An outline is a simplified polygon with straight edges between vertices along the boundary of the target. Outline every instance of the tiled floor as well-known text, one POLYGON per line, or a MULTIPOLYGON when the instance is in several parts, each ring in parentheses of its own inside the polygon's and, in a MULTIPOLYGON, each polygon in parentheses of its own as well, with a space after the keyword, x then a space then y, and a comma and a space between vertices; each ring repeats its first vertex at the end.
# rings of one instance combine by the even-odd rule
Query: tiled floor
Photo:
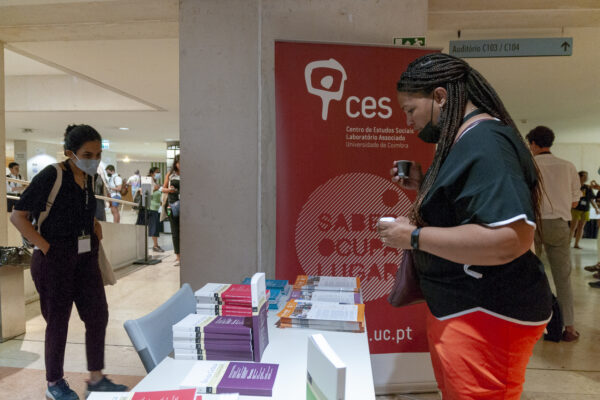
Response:
MULTIPOLYGON (((598 360, 600 353, 600 290, 591 288, 586 283, 591 280, 591 274, 583 270, 583 266, 593 264, 597 261, 596 241, 583 239, 583 250, 572 250, 573 268, 572 279, 575 297, 576 326, 582 337, 577 343, 556 343, 540 341, 536 346, 528 367, 523 400, 588 400, 600 398, 600 364, 598 360)), ((150 311, 170 297, 179 288, 179 268, 173 266, 175 258, 171 250, 162 254, 164 258, 161 263, 150 266, 133 266, 119 272, 120 278, 117 285, 106 288, 109 305, 110 317, 106 341, 106 374, 142 376, 146 373, 123 328, 123 322, 127 319, 136 318, 150 311)), ((39 303, 34 303, 27 306, 27 333, 16 339, 0 344, 0 367, 11 367, 44 370, 43 354, 44 322, 39 312, 39 303)), ((65 363, 65 372, 85 372, 84 328, 75 310, 71 319, 65 363)), ((378 400, 408 400, 412 399, 427 400, 440 399, 436 393, 378 396, 378 400)), ((10 388, 27 387, 31 384, 25 377, 20 378, 18 373, 11 377, 10 388)), ((8 394, 5 390, 7 382, 0 381, 0 400, 27 398, 14 393, 8 394)), ((161 246, 169 248, 170 236, 165 236, 160 239, 161 246)))

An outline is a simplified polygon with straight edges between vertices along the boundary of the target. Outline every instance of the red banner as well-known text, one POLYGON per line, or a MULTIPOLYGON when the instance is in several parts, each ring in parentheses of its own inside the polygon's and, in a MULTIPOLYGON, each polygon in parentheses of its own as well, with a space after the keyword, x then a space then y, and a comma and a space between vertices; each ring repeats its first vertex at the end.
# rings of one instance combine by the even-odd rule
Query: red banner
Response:
POLYGON ((298 274, 360 277, 363 296, 366 304, 366 314, 371 353, 427 352, 423 304, 397 309, 389 305, 386 299, 391 289, 401 256, 401 251, 382 246, 374 225, 381 216, 406 216, 416 193, 404 191, 390 181, 389 172, 393 160, 405 159, 420 162, 425 168, 432 162, 434 147, 419 140, 415 131, 407 126, 405 117, 396 100, 396 82, 410 61, 432 50, 387 47, 289 42, 275 42, 276 121, 277 127, 277 217, 276 278, 294 280, 298 274))

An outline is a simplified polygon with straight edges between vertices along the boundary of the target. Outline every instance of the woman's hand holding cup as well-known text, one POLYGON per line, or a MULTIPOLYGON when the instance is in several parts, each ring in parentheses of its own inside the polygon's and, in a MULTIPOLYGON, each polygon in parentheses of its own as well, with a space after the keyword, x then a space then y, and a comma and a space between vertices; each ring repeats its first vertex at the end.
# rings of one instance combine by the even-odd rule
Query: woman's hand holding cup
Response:
POLYGON ((415 162, 406 160, 396 160, 394 163, 390 173, 392 177, 392 181, 399 184, 402 188, 412 190, 417 190, 420 186, 423 176, 421 165, 415 162))

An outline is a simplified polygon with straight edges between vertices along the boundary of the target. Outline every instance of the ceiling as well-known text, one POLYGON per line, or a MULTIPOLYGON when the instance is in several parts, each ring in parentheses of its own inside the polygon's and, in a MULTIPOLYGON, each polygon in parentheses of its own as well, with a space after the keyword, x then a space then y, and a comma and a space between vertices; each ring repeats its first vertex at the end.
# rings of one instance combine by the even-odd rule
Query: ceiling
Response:
MULTIPOLYGON (((120 158, 127 156, 132 160, 164 159, 165 141, 179 138, 178 69, 178 0, 0 0, 0 40, 5 42, 6 106, 7 139, 30 139, 59 143, 67 123, 87 123, 97 128, 120 158), (24 133, 23 128, 32 129, 32 133, 24 133)), ((427 46, 448 48, 448 40, 465 39, 567 36, 574 38, 573 57, 471 59, 467 60, 492 82, 523 132, 539 124, 551 126, 559 134, 557 141, 577 143, 600 143, 598 132, 600 100, 596 94, 600 88, 597 72, 600 58, 596 43, 600 40, 600 0, 561 1, 551 0, 429 0, 427 46)))

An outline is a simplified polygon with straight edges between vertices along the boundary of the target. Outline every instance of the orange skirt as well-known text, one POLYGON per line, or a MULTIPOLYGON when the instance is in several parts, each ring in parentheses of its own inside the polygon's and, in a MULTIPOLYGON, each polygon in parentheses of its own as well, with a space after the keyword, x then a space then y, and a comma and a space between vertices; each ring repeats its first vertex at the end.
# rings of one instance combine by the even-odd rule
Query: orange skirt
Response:
POLYGON ((429 348, 435 375, 443 400, 519 400, 522 393, 526 367, 532 353, 533 347, 543 334, 546 324, 534 326, 519 324, 498 318, 481 311, 476 311, 465 315, 441 321, 428 312, 427 325, 429 348))

